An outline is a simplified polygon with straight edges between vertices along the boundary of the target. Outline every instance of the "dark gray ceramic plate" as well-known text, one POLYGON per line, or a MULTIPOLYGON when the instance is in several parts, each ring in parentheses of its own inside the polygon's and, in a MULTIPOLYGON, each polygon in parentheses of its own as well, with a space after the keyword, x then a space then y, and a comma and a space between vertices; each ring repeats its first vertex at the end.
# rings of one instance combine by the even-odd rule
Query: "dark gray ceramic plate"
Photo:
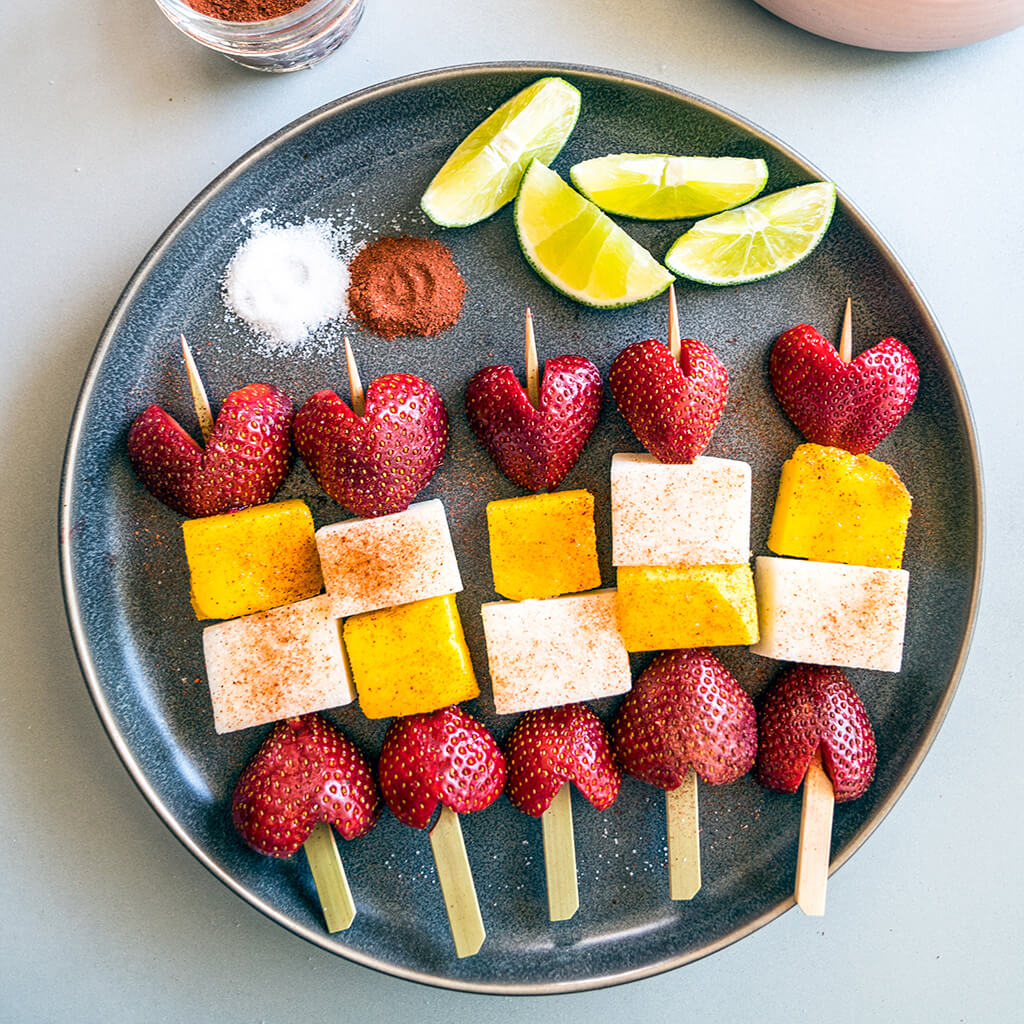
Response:
MULTIPOLYGON (((463 823, 489 937, 478 956, 459 961, 453 952, 426 836, 386 816, 372 833, 342 850, 360 913, 348 933, 326 934, 303 856, 282 863, 250 852, 233 833, 227 807, 234 780, 265 734, 264 728, 216 737, 203 676, 200 629, 190 610, 179 517, 154 501, 134 479, 125 454, 125 432, 136 413, 155 400, 191 424, 190 401, 173 339, 186 332, 214 399, 251 380, 276 381, 301 402, 318 388, 344 384, 338 351, 306 359, 264 355, 224 319, 218 283, 226 263, 247 233, 246 214, 264 207, 278 220, 353 219, 362 238, 403 231, 442 238, 469 282, 468 301, 460 324, 439 338, 383 342, 346 323, 335 331, 353 334, 366 380, 395 369, 422 374, 440 387, 450 410, 453 436, 445 463, 425 493, 446 503, 467 588, 458 600, 484 695, 469 706, 502 739, 513 723, 493 715, 478 606, 492 597, 483 513, 485 501, 517 493, 493 468, 468 431, 460 400, 466 380, 485 363, 520 362, 524 306, 532 306, 543 355, 582 352, 606 371, 615 353, 631 340, 665 335, 665 299, 618 312, 593 311, 565 300, 530 271, 517 248, 509 209, 470 229, 445 231, 424 221, 417 199, 448 152, 493 107, 542 74, 561 73, 583 91, 580 121, 554 167, 564 174, 579 159, 622 150, 760 156, 768 160, 770 191, 825 177, 770 136, 708 102, 653 82, 577 67, 502 65, 444 70, 382 85, 328 105, 277 133, 224 173, 182 213, 143 262, 112 314, 84 383, 68 444, 61 509, 62 570, 71 627, 88 685, 113 743, 147 799, 188 849, 241 896, 296 934, 354 961, 403 977, 461 989, 511 993, 566 991, 622 982, 676 967, 743 936, 791 906, 800 797, 767 793, 747 777, 729 786, 701 788, 704 887, 691 903, 668 900, 662 793, 628 779, 616 804, 603 814, 574 798, 582 908, 570 923, 547 921, 539 822, 518 813, 504 798, 463 823)), ((834 864, 845 862, 893 804, 928 749, 950 702, 969 642, 980 572, 980 470, 965 396, 946 344, 907 273, 844 196, 823 244, 796 269, 765 282, 725 290, 679 284, 683 330, 713 345, 732 375, 730 402, 709 452, 751 461, 754 473, 753 547, 761 554, 779 468, 799 439, 771 396, 766 371, 768 346, 783 329, 806 320, 834 337, 845 297, 855 299, 857 350, 893 333, 912 348, 922 369, 922 387, 912 412, 875 454, 897 465, 916 501, 904 565, 911 570, 909 626, 902 674, 851 673, 876 726, 879 749, 878 777, 866 796, 835 811, 834 864)), ((595 492, 604 582, 611 585, 607 475, 612 452, 639 448, 608 399, 595 436, 565 485, 595 492)), ((296 465, 280 496, 307 498, 319 525, 345 516, 296 465)), ((742 649, 724 649, 721 656, 754 695, 778 668, 742 649)), ((330 716, 370 751, 379 750, 384 724, 367 722, 354 705, 330 716)), ((627 229, 662 257, 681 225, 630 222, 627 229)), ((616 702, 595 707, 607 720, 616 702)))

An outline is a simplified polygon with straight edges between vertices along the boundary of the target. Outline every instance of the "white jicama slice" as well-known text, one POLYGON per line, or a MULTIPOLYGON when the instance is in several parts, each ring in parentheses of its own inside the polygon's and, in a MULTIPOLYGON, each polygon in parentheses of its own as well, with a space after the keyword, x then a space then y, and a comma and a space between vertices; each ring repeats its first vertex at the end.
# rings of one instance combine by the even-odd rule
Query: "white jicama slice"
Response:
POLYGON ((878 568, 763 556, 755 559, 754 577, 761 637, 750 649, 753 653, 778 660, 896 672, 900 670, 905 629, 909 573, 904 569, 878 568))

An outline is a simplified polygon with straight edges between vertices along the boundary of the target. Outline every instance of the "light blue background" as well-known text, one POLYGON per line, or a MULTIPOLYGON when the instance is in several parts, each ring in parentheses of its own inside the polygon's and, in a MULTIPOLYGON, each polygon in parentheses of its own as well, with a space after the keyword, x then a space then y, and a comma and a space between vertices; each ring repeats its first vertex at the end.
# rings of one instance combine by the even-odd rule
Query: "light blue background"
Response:
POLYGON ((746 0, 529 0, 501 5, 469 0, 368 0, 365 20, 345 48, 318 68, 283 77, 250 73, 184 39, 146 0, 39 0, 4 4, 0 16, 4 55, 0 176, 3 188, 0 415, 3 676, 0 691, 0 1021, 528 1021, 649 1021, 1006 1022, 1022 1020, 1020 846, 1021 625, 1024 620, 1019 298, 1024 267, 1024 100, 1024 30, 957 51, 912 55, 856 50, 803 34, 746 0), (730 107, 782 139, 829 174, 875 225, 910 270, 948 337, 973 402, 987 477, 988 565, 974 648, 953 707, 926 761, 895 809, 830 884, 827 917, 816 921, 793 911, 736 945, 676 972, 616 989, 539 1000, 468 996, 403 983, 336 959, 271 923, 221 885, 178 844, 138 793, 106 740, 79 673, 64 619, 57 569, 56 509, 63 444, 80 381, 106 316, 138 261, 179 210, 226 165, 278 127, 334 97, 391 77, 446 65, 502 59, 588 63, 664 80, 730 107))

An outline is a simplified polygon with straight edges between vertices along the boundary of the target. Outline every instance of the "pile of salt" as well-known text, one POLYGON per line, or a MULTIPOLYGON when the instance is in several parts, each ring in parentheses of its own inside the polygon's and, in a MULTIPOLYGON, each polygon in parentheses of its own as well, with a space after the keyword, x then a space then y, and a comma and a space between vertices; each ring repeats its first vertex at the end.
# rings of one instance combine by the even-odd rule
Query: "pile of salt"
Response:
POLYGON ((249 238, 240 247, 228 265, 224 280, 224 297, 228 308, 268 342, 282 349, 293 350, 309 339, 314 332, 332 319, 345 317, 348 312, 347 295, 349 283, 347 264, 339 255, 340 240, 337 228, 329 221, 311 219, 300 225, 273 226, 257 222, 249 238))

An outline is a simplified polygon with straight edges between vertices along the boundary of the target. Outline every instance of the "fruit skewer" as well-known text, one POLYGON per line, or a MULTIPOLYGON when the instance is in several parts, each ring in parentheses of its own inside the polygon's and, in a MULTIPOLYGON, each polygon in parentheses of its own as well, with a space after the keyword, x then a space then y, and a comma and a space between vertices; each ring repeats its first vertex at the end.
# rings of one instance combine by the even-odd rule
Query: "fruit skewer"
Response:
MULTIPOLYGON (((825 910, 835 799, 834 787, 824 768, 820 748, 815 751, 808 765, 803 781, 800 825, 794 893, 797 904, 807 916, 822 916, 825 910)), ((840 359, 846 367, 852 359, 852 313, 851 300, 847 297, 840 334, 838 349, 840 359)))
MULTIPOLYGON (((575 845, 570 784, 568 780, 561 785, 541 817, 547 896, 550 921, 570 920, 579 909, 578 875, 575 845)), ((540 410, 540 372, 531 310, 527 307, 525 322, 525 346, 526 392, 533 407, 540 410)))
POLYGON ((757 638, 755 598, 749 564, 750 469, 745 463, 704 457, 728 396, 728 371, 710 348, 693 338, 681 339, 675 289, 669 288, 667 345, 655 338, 629 344, 613 361, 608 380, 621 414, 650 455, 618 454, 612 460, 612 503, 613 561, 617 569, 619 623, 627 651, 661 651, 625 698, 613 726, 617 755, 626 772, 664 790, 670 890, 673 899, 689 900, 701 889, 698 778, 713 784, 733 781, 752 766, 756 742, 755 713, 749 697, 707 648, 749 643, 757 638))
MULTIPOLYGON (((316 824, 302 845, 312 874, 328 930, 332 933, 345 930, 351 925, 356 913, 354 901, 331 828, 325 821, 316 824)), ((187 340, 182 333, 180 341, 186 371, 196 413, 204 443, 209 440, 215 421, 206 390, 187 340)))
MULTIPOLYGON (((673 900, 689 900, 698 892, 702 884, 700 852, 698 778, 694 767, 690 763, 680 784, 675 789, 666 789, 665 806, 670 895, 673 900)), ((669 288, 669 317, 667 339, 669 349, 675 363, 680 363, 682 349, 675 292, 673 283, 669 288)))
MULTIPOLYGON (((919 375, 913 356, 893 337, 853 359, 851 301, 847 298, 837 348, 804 324, 780 336, 770 356, 772 383, 780 404, 811 444, 800 447, 789 466, 797 466, 800 453, 815 449, 836 463, 837 445, 853 453, 867 453, 893 429, 914 401, 919 375)), ((839 670, 800 665, 781 676, 778 687, 783 697, 766 697, 767 728, 774 737, 775 749, 758 756, 761 776, 779 782, 784 755, 780 743, 792 744, 791 767, 785 783, 790 792, 803 786, 794 896, 805 915, 818 916, 824 914, 835 801, 860 795, 848 786, 839 792, 834 782, 838 754, 828 747, 827 733, 845 729, 864 752, 865 761, 859 768, 865 788, 874 770, 873 737, 860 701, 839 670), (774 721, 788 705, 789 727, 774 721)), ((893 470, 863 454, 843 455, 860 472, 862 499, 853 485, 842 491, 841 514, 822 514, 814 529, 787 526, 814 497, 793 498, 798 485, 782 481, 768 545, 779 554, 871 565, 886 573, 898 573, 911 498, 893 470), (814 536, 817 551, 792 541, 797 534, 814 536), (857 544, 874 521, 890 524, 887 532, 876 531, 857 544), (884 488, 872 490, 868 485, 875 477, 886 480, 884 488), (820 529, 827 518, 828 532, 820 529)), ((851 601, 849 612, 838 616, 838 642, 813 648, 770 647, 773 656, 791 661, 868 666, 863 650, 843 649, 865 628, 857 623, 856 603, 851 601)), ((872 663, 870 667, 897 668, 902 648, 902 626, 894 665, 872 663)), ((829 490, 828 477, 818 467, 819 495, 829 490)), ((788 567, 785 558, 771 563, 776 569, 788 567)), ((871 627, 871 641, 878 637, 878 623, 871 627)), ((823 600, 818 588, 812 600, 823 600)), ((768 601, 766 583, 760 593, 768 601)))
MULTIPOLYGON (((572 919, 579 907, 578 878, 575 846, 570 783, 564 782, 559 788, 552 800, 541 816, 547 895, 550 921, 572 919)), ((541 410, 539 366, 532 313, 528 306, 525 316, 525 348, 526 392, 532 407, 541 410)))

